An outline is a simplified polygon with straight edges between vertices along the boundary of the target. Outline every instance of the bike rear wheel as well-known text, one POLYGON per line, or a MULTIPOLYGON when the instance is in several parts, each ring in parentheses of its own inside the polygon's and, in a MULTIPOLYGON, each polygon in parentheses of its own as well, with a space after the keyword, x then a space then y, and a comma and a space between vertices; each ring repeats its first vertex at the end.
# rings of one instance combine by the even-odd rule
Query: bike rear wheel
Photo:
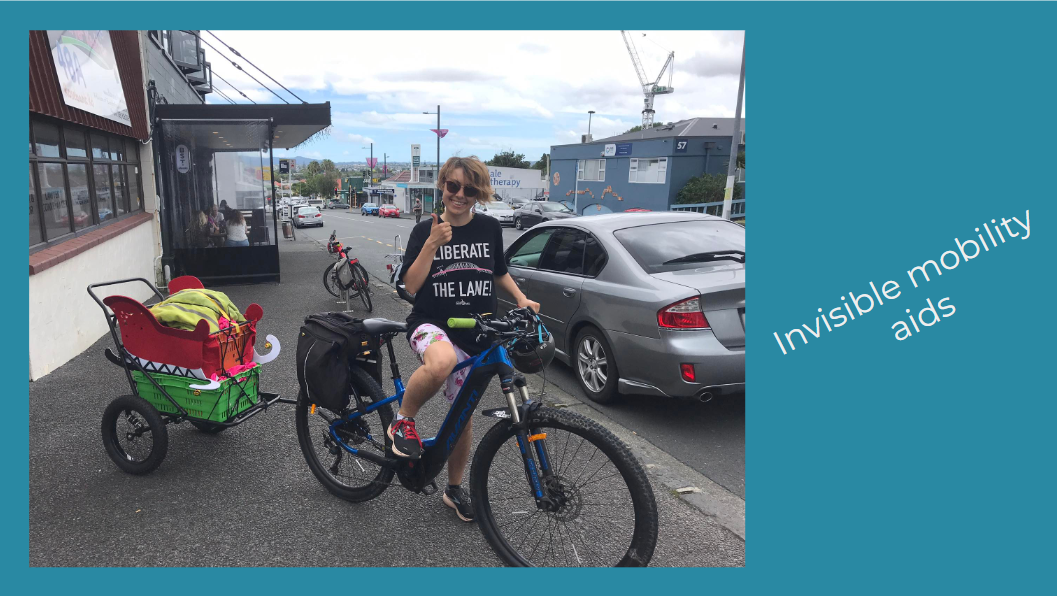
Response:
MULTIPOLYGON (((347 501, 360 502, 372 499, 383 493, 393 479, 394 471, 348 452, 333 439, 329 430, 331 422, 342 414, 316 406, 313 414, 312 404, 301 394, 295 409, 295 422, 300 448, 312 473, 329 492, 347 501)), ((356 449, 365 450, 384 457, 386 432, 394 416, 390 405, 386 404, 368 415, 358 418, 356 422, 344 422, 336 428, 345 443, 356 449)), ((353 367, 352 380, 354 389, 366 405, 384 400, 383 390, 371 376, 361 369, 353 367)), ((356 408, 356 400, 353 396, 345 413, 356 408)))
POLYGON ((369 276, 366 270, 358 261, 353 267, 354 274, 356 277, 356 284, 359 295, 365 305, 367 312, 373 312, 373 306, 370 294, 369 280, 369 276))
POLYGON ((514 427, 508 420, 495 425, 482 439, 475 453, 471 470, 470 488, 477 521, 487 541, 502 560, 512 566, 642 566, 648 565, 655 548, 658 530, 658 517, 653 492, 643 469, 625 445, 611 433, 596 423, 578 414, 542 407, 530 416, 531 435, 547 437, 526 444, 536 462, 540 483, 555 505, 548 510, 538 507, 531 488, 514 427), (545 450, 547 466, 540 466, 539 450, 545 450))

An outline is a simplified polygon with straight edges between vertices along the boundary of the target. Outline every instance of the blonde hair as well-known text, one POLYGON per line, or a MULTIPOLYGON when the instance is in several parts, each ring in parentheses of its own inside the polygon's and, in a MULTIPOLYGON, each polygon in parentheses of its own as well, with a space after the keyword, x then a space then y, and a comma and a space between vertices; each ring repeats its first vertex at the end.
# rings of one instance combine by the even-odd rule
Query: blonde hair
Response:
POLYGON ((485 204, 493 201, 494 191, 491 186, 489 173, 486 166, 475 156, 468 157, 450 157, 441 168, 438 175, 437 188, 443 192, 445 183, 451 178, 454 170, 461 169, 470 186, 475 187, 479 192, 475 202, 485 204))
POLYGON ((206 215, 203 211, 198 211, 197 216, 197 222, 199 226, 204 227, 208 224, 208 219, 206 215))

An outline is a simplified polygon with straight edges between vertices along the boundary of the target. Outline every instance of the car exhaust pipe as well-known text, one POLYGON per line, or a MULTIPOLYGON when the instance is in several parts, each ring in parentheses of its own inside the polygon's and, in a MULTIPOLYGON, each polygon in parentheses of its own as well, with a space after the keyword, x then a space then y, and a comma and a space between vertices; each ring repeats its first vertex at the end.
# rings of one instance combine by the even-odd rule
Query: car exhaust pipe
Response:
POLYGON ((708 391, 703 391, 698 393, 695 397, 699 402, 703 403, 707 403, 713 399, 713 394, 708 391))

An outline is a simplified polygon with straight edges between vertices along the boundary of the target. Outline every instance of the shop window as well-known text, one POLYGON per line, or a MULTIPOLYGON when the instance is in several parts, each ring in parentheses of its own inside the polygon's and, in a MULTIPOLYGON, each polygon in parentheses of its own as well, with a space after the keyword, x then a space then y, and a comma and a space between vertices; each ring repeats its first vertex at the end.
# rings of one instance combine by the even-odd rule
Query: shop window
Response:
POLYGON ((39 244, 43 238, 40 226, 40 213, 37 205, 36 194, 36 183, 34 177, 34 164, 30 164, 29 179, 29 245, 39 244))
POLYGON ((60 144, 59 127, 49 123, 38 123, 34 127, 36 146, 36 153, 38 157, 61 157, 59 148, 60 144))
POLYGON ((71 228, 63 167, 62 163, 39 163, 37 171, 42 208, 41 212, 44 222, 45 232, 48 239, 58 238, 72 232, 71 228))
POLYGON ((79 232, 143 208, 142 186, 137 141, 62 122, 33 117, 31 123, 29 247, 64 239, 70 234, 79 232))
POLYGON ((664 183, 666 179, 667 158, 640 159, 632 158, 629 165, 629 182, 634 183, 664 183))
POLYGON ((72 127, 65 127, 65 134, 66 150, 68 158, 88 158, 88 148, 85 135, 85 130, 72 127))
POLYGON ((197 31, 192 31, 172 30, 171 35, 172 43, 171 54, 174 62, 184 71, 197 71, 201 69, 199 49, 200 45, 197 35, 197 31))
POLYGON ((127 185, 124 178, 124 166, 111 166, 114 189, 114 199, 118 215, 128 212, 128 200, 127 185))
POLYGON ((95 223, 91 211, 91 191, 88 179, 87 164, 69 163, 68 168, 69 186, 71 198, 74 227, 75 232, 95 223))
POLYGON ((93 159, 102 159, 109 160, 110 158, 109 146, 108 145, 107 136, 101 133, 95 132, 91 132, 92 154, 93 159))
POLYGON ((113 203, 110 176, 110 166, 106 165, 93 165, 93 173, 94 185, 100 223, 116 217, 117 212, 113 203))

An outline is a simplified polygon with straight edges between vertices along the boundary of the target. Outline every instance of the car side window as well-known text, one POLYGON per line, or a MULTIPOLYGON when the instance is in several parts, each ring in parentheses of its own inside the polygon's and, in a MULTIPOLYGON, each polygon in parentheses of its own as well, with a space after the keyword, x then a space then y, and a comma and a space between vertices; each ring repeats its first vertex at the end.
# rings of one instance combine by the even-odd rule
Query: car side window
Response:
POLYGON ((605 252, 598 240, 593 235, 588 234, 585 242, 584 265, 584 275, 590 277, 594 277, 598 275, 606 263, 607 257, 605 252))
POLYGON ((556 228, 548 228, 539 231, 527 233, 512 246, 509 253, 508 264, 512 266, 530 268, 536 268, 539 262, 540 257, 550 238, 554 232, 556 228))
POLYGON ((539 269, 568 274, 579 275, 583 272, 586 238, 586 233, 580 230, 571 228, 561 228, 553 236, 544 250, 539 262, 539 269))

